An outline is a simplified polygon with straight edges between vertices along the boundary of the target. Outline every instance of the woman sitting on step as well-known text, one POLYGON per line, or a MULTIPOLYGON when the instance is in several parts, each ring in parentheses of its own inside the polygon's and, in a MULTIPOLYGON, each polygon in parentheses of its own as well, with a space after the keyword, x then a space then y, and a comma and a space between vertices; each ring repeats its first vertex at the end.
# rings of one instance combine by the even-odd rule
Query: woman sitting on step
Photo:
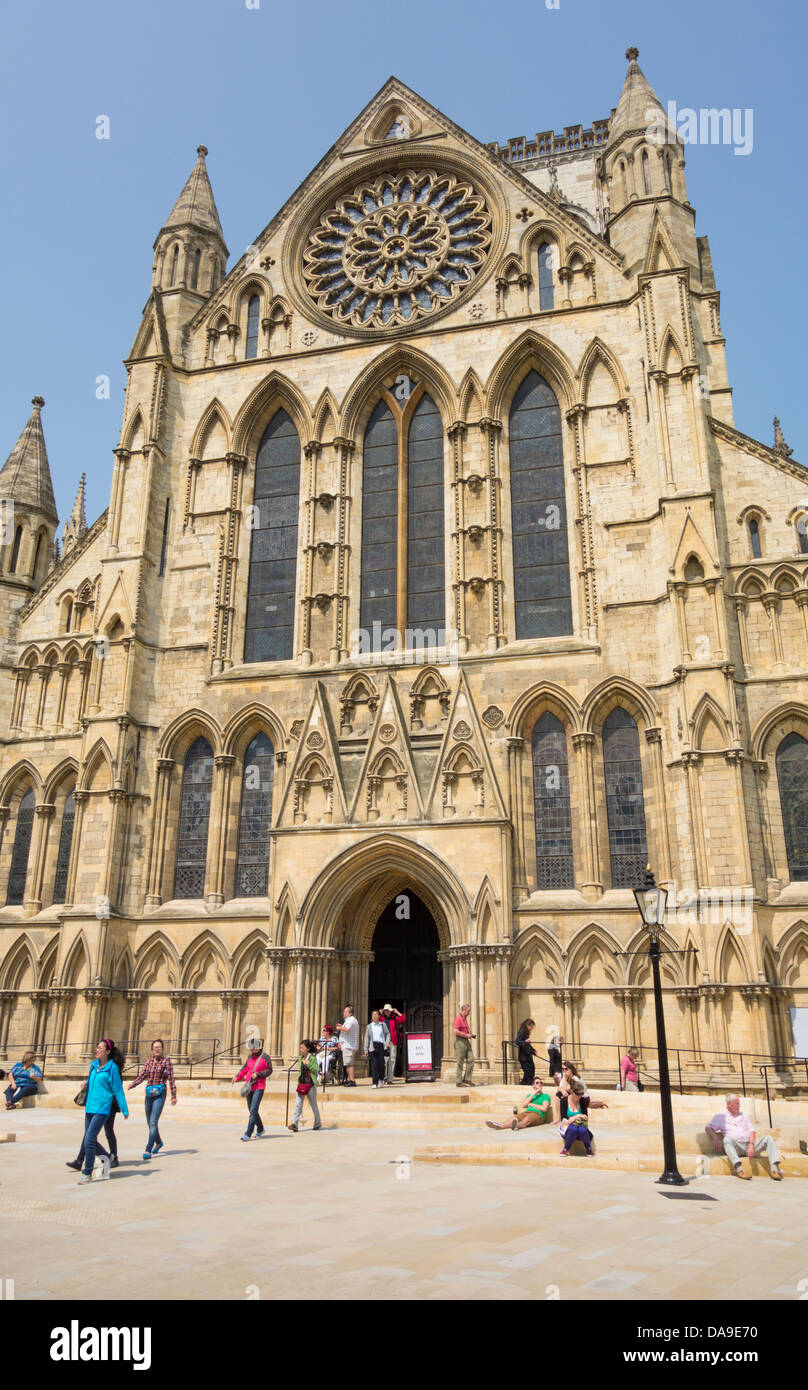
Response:
POLYGON ((555 1094, 553 1109, 555 1119, 557 1123, 566 1118, 568 1097, 573 1086, 578 1084, 581 1088, 583 1115, 587 1115, 590 1109, 608 1108, 607 1102, 593 1100, 590 1096, 585 1081, 574 1064, 566 1061, 563 1065, 562 1080, 555 1094))
POLYGON ((536 1078, 531 1093, 523 1108, 513 1107, 513 1119, 500 1122, 486 1121, 487 1127, 497 1130, 518 1130, 549 1123, 552 1116, 550 1096, 542 1088, 543 1084, 541 1078, 536 1078))
POLYGON ((567 1098, 567 1114, 565 1119, 561 1121, 560 1130, 563 1139, 562 1156, 568 1156, 570 1148, 576 1140, 580 1140, 584 1145, 586 1156, 592 1156, 593 1135, 588 1127, 587 1116, 583 1108, 583 1086, 578 1082, 572 1082, 567 1098))

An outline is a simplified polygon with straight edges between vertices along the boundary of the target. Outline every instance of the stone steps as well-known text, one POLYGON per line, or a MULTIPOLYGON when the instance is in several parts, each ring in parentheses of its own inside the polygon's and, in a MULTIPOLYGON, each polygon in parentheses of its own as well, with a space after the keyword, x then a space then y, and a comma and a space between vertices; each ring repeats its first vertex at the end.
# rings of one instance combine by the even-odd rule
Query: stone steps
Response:
MULTIPOLYGON (((500 1151, 497 1145, 431 1146, 414 1149, 412 1162, 423 1162, 514 1167, 528 1165, 538 1167, 595 1168, 613 1171, 639 1171, 659 1174, 663 1170, 664 1162, 661 1146, 656 1154, 627 1152, 611 1153, 600 1150, 596 1138, 596 1152, 592 1157, 571 1153, 565 1158, 557 1151, 548 1151, 520 1146, 509 1151, 500 1151)), ((727 1157, 709 1157, 676 1150, 679 1172, 685 1177, 734 1178, 727 1157)), ((786 1154, 783 1159, 783 1169, 786 1179, 808 1177, 808 1157, 801 1154, 786 1154)), ((750 1164, 753 1176, 769 1178, 768 1164, 763 1160, 756 1159, 750 1164)), ((744 1163, 744 1170, 750 1172, 749 1160, 744 1163)))

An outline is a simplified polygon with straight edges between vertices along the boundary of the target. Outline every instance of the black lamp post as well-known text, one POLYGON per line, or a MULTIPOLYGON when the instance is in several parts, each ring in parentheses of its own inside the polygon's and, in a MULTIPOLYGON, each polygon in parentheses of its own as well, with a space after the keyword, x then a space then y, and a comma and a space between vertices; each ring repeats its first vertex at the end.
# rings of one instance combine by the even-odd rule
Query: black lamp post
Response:
POLYGON ((659 937, 664 921, 667 891, 657 886, 649 864, 646 869, 644 886, 633 891, 644 925, 649 933, 649 956, 652 966, 658 1055, 664 1164, 664 1170, 657 1182, 667 1185, 685 1185, 685 1180, 678 1171, 676 1155, 671 1092, 659 963, 662 954, 659 937))

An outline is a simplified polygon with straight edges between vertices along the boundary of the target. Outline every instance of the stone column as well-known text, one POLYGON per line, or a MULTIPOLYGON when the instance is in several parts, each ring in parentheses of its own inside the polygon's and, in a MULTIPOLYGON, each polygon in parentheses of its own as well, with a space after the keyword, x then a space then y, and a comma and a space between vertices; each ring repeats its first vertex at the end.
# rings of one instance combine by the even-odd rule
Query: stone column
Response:
POLYGON ((644 731, 651 759, 652 782, 655 802, 655 824, 659 827, 658 842, 656 846, 658 858, 658 882, 671 883, 671 863, 670 840, 667 810, 668 802, 665 791, 664 767, 662 749, 662 732, 660 728, 648 728, 644 731))
POLYGON ((243 990, 224 990, 219 993, 223 1004, 224 1034, 222 1041, 225 1052, 232 1056, 240 1041, 240 1021, 241 1009, 247 998, 247 992, 243 990))
POLYGON ((225 875, 233 770, 236 758, 232 755, 216 755, 215 760, 216 778, 213 794, 212 812, 209 825, 206 881, 211 890, 206 894, 206 902, 211 906, 221 905, 225 900, 225 875))
POLYGON ((11 1018, 18 993, 12 990, 1 990, 0 995, 0 1056, 7 1059, 8 1036, 11 1018))
POLYGON ((693 858, 697 887, 707 886, 709 877, 706 859, 706 849, 702 817, 700 787, 698 769, 701 759, 701 754, 691 749, 682 753, 682 764, 684 768, 692 842, 693 858))
POLYGON ((130 989, 125 992, 125 997, 127 1001, 127 1019, 126 1026, 127 1060, 138 1058, 140 1041, 140 1033, 142 1026, 143 1003, 147 1000, 148 995, 146 989, 130 989))
POLYGON ((703 1069, 703 1060, 701 1056, 698 1017, 698 1011, 700 995, 699 987, 691 987, 675 989, 676 997, 684 1001, 689 1050, 691 1055, 685 1059, 685 1067, 703 1069))
POLYGON ((44 803, 35 806, 35 831, 29 855, 29 869, 26 886, 30 891, 30 896, 26 897, 23 908, 24 916, 32 916, 42 910, 42 894, 50 824, 55 811, 55 805, 44 803))
POLYGON ((735 793, 736 838, 741 850, 742 886, 752 889, 753 881, 750 846, 743 789, 742 770, 743 752, 739 749, 728 749, 725 753, 725 759, 732 769, 735 793))
POLYGON ((49 993, 47 989, 29 991, 29 997, 33 1006, 33 1021, 31 1047, 39 1054, 43 1052, 46 1040, 47 1016, 49 998, 49 993))
MULTIPOLYGON (((705 999, 706 1013, 706 1022, 708 1030, 709 1040, 712 1046, 709 1050, 713 1052, 722 1052, 729 1053, 729 1041, 725 1014, 723 1010, 723 1001, 727 993, 727 987, 721 984, 704 984, 699 987, 701 996, 705 999)), ((714 1057, 710 1064, 715 1065, 714 1057)))
POLYGON ((194 997, 194 991, 181 989, 169 991, 169 996, 174 1007, 174 1018, 172 1029, 176 1043, 176 1062, 181 1063, 189 1062, 188 1045, 188 1035, 190 1024, 190 1004, 194 997))
POLYGON ((580 891, 587 900, 592 901, 602 896, 603 888, 599 845, 597 807, 598 803, 594 779, 594 754, 595 734, 591 732, 579 732, 572 735, 573 748, 578 755, 578 779, 581 792, 581 816, 585 880, 580 885, 580 891))
POLYGON ((780 602, 779 597, 772 595, 763 595, 763 605, 769 620, 772 637, 775 665, 775 669, 784 665, 782 638, 780 623, 780 602))
POLYGON ((157 767, 151 842, 148 862, 147 887, 145 906, 159 906, 162 902, 168 816, 170 803, 172 774, 176 764, 174 760, 169 758, 158 758, 157 767))
POLYGON ((777 864, 768 803, 768 782, 770 769, 766 759, 753 761, 752 765, 755 775, 758 809, 761 824, 765 863, 764 868, 767 885, 767 896, 770 900, 780 892, 781 885, 777 873, 777 864))
POLYGON ((526 894, 528 889, 526 862, 526 837, 521 769, 524 738, 516 736, 507 737, 509 792, 509 804, 512 830, 514 889, 526 894))
POLYGON ((105 1030, 106 1001, 114 991, 98 986, 83 989, 82 993, 87 1005, 85 1017, 84 1036, 84 1043, 82 1055, 84 1060, 91 1060, 95 1057, 96 1047, 105 1030))

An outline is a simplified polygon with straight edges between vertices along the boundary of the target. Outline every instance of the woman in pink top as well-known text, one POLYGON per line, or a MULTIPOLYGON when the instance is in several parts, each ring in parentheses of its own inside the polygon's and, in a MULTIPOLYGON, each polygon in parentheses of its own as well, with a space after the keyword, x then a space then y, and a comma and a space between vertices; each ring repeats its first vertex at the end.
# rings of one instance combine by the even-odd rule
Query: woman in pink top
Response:
POLYGON ((257 1138, 265 1137, 266 1133, 259 1114, 259 1109, 266 1087, 266 1080, 271 1071, 271 1064, 268 1058, 263 1055, 261 1042, 255 1040, 250 1043, 250 1054, 245 1064, 233 1078, 233 1083, 244 1082, 250 1086, 246 1094, 249 1116, 247 1129, 241 1136, 242 1141, 247 1141, 252 1137, 253 1129, 257 1129, 257 1138))
POLYGON ((639 1076, 637 1064, 639 1053, 637 1047, 631 1047, 623 1057, 621 1063, 621 1073, 622 1091, 639 1091, 639 1076))

